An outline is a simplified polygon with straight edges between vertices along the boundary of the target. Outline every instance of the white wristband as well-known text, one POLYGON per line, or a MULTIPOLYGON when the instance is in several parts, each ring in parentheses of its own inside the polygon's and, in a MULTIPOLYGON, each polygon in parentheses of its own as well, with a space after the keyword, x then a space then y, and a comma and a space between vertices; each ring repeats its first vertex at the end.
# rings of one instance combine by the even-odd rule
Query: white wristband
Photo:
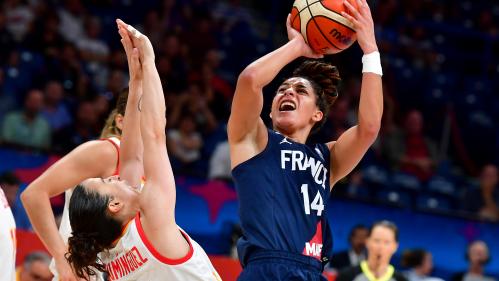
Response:
POLYGON ((380 58, 380 53, 377 51, 370 53, 363 56, 362 59, 363 67, 362 72, 364 73, 368 72, 377 74, 381 76, 383 75, 380 58))

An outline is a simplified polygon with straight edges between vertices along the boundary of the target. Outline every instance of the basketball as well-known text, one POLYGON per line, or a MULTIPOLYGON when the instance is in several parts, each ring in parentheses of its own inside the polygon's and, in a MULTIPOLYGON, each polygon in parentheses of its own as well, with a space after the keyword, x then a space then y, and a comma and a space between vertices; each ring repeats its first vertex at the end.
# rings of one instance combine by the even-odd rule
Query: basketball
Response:
MULTIPOLYGON (((343 3, 343 0, 295 0, 291 13, 291 26, 302 34, 306 42, 315 52, 325 54, 333 54, 341 52, 351 46, 356 40, 356 35, 353 24, 347 19, 341 15, 342 11, 349 12, 343 3)), ((349 1, 356 9, 357 7, 356 1, 349 1)))

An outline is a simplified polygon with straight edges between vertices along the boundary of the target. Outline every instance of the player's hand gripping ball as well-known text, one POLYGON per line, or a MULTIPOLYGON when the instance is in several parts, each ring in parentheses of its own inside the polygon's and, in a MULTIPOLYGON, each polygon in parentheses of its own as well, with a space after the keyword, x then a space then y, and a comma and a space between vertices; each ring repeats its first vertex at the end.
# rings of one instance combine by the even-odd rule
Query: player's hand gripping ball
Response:
MULTIPOLYGON (((342 0, 295 0, 291 13, 291 26, 302 34, 306 42, 315 52, 323 54, 333 54, 341 52, 351 46, 356 40, 356 35, 353 24, 347 19, 341 15, 342 11, 349 13, 342 0)), ((358 9, 357 0, 347 0, 353 6, 358 9)))

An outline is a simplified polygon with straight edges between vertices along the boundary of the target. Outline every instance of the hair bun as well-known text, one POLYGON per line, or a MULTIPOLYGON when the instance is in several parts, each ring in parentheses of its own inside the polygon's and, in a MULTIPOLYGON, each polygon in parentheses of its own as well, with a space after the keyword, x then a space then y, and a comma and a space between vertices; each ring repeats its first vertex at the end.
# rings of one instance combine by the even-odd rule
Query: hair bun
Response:
POLYGON ((104 271, 105 269, 104 265, 98 260, 98 254, 106 248, 100 243, 98 233, 73 233, 71 237, 68 238, 68 251, 65 256, 68 262, 72 264, 78 277, 84 278, 84 276, 89 276, 96 275, 94 268, 100 271, 104 271))

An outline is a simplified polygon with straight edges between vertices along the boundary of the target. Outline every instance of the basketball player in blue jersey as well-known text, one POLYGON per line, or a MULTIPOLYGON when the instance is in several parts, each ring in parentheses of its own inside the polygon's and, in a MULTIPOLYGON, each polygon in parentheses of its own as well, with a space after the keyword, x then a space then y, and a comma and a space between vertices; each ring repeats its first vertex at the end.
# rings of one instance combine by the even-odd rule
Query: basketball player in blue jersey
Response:
POLYGON ((336 67, 316 60, 306 61, 278 88, 271 107, 272 130, 267 129, 260 116, 263 104, 262 88, 271 82, 282 68, 299 57, 320 58, 305 42, 300 33, 291 28, 288 16, 287 29, 289 42, 280 48, 250 64, 239 76, 228 127, 232 172, 239 198, 243 236, 238 242, 238 253, 244 269, 238 280, 321 280, 322 264, 330 255, 332 240, 326 217, 326 203, 333 185, 347 175, 358 163, 377 136, 380 126, 383 105, 380 57, 375 39, 373 22, 370 10, 365 0, 358 0, 358 10, 348 2, 344 2, 351 14, 342 14, 354 24, 359 45, 364 52, 362 85, 357 125, 344 132, 337 140, 324 144, 306 145, 306 141, 311 131, 318 128, 324 123, 330 107, 338 95, 337 88, 340 78, 336 67))

